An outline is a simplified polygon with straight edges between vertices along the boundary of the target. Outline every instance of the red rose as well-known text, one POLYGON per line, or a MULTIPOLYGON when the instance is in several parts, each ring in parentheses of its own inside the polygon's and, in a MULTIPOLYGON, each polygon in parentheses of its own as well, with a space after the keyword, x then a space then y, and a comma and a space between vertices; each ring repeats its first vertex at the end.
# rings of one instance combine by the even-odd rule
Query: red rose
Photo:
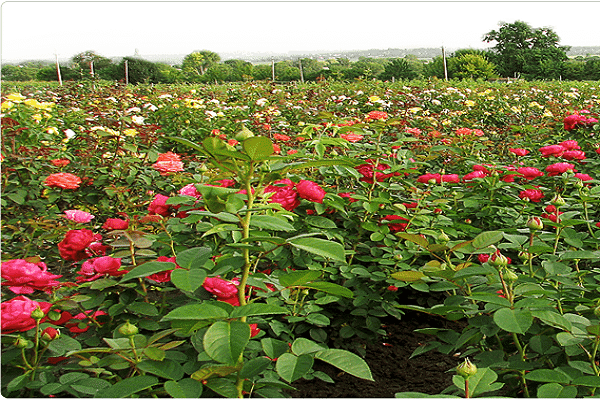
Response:
POLYGON ((386 112, 380 111, 372 111, 366 116, 366 120, 384 120, 388 118, 388 114, 386 112))
POLYGON ((577 172, 574 165, 570 163, 563 162, 559 163, 552 164, 546 167, 546 171, 548 172, 548 176, 554 176, 559 175, 568 171, 577 172))
POLYGON ((545 146, 540 148, 539 150, 542 154, 542 157, 548 157, 552 156, 559 157, 564 153, 565 149, 563 146, 559 145, 548 145, 550 146, 545 146))
POLYGON ((483 171, 479 170, 475 170, 475 171, 469 173, 463 176, 463 180, 464 182, 468 182, 476 178, 484 178, 488 175, 483 171))
MULTIPOLYGON (((171 276, 173 269, 169 270, 158 272, 147 276, 147 278, 156 282, 160 282, 162 283, 171 281, 171 276)), ((163 262, 172 262, 177 266, 174 268, 180 268, 176 263, 176 259, 177 258, 173 257, 159 256, 156 261, 163 262)))
POLYGON ((203 285, 204 289, 216 296, 218 300, 224 301, 228 299, 234 299, 237 297, 238 289, 237 285, 235 283, 226 280, 219 277, 209 277, 205 279, 203 285))
POLYGON ((55 339, 60 335, 59 331, 55 328, 51 327, 48 327, 43 330, 41 334, 41 338, 47 341, 51 341, 55 339))
POLYGON ((0 304, 1 312, 0 328, 3 334, 9 334, 17 331, 22 332, 35 328, 36 324, 35 320, 31 317, 31 313, 38 308, 39 308, 46 314, 51 307, 51 303, 34 301, 22 295, 0 304))
POLYGON ((524 156, 528 154, 529 152, 530 151, 525 149, 519 148, 509 148, 509 151, 514 154, 518 156, 524 156))
POLYGON ((536 177, 540 177, 544 175, 544 173, 538 169, 534 167, 522 167, 517 169, 517 172, 523 176, 523 178, 527 179, 528 180, 532 180, 536 178, 536 177))
POLYGON ((166 201, 170 198, 161 194, 157 194, 154 199, 149 206, 148 210, 151 215, 157 214, 165 217, 169 215, 171 206, 166 204, 166 201))
POLYGON ((54 280, 63 276, 61 275, 55 275, 48 273, 46 264, 42 262, 36 263, 31 263, 21 259, 15 259, 1 263, 1 277, 6 280, 1 284, 9 287, 11 291, 18 294, 29 294, 34 292, 34 290, 42 290, 48 293, 51 293, 51 288, 60 286, 60 282, 54 280))
POLYGON ((360 141, 363 139, 363 135, 351 133, 349 134, 341 134, 340 136, 341 138, 353 143, 355 143, 360 141))
POLYGON ((108 218, 103 225, 102 228, 108 230, 125 230, 128 228, 129 224, 129 219, 125 220, 116 218, 108 218))
POLYGON ((90 230, 86 229, 79 230, 71 230, 67 232, 64 239, 58 244, 59 252, 62 258, 68 261, 79 261, 88 257, 88 255, 85 250, 95 241, 101 239, 101 235, 95 234, 90 230))
POLYGON ((582 160, 586 158, 586 156, 584 152, 580 150, 567 150, 562 154, 562 158, 569 160, 577 159, 578 160, 582 160))
POLYGON ((90 324, 89 320, 85 322, 87 325, 83 327, 78 326, 86 319, 92 319, 96 320, 97 317, 103 315, 109 315, 103 311, 96 311, 92 313, 91 309, 84 312, 86 313, 80 313, 74 316, 73 319, 81 320, 79 322, 75 322, 69 323, 65 325, 71 333, 78 334, 86 332, 89 328, 90 324))
POLYGON ((535 189, 526 189, 528 190, 521 191, 519 195, 520 199, 528 199, 534 202, 539 202, 544 196, 542 191, 535 189))
POLYGON ((260 333, 261 331, 258 327, 256 323, 252 323, 254 324, 249 324, 251 329, 251 338, 254 337, 260 333))
POLYGON ((327 192, 323 189, 316 183, 312 181, 304 180, 300 180, 296 185, 296 189, 300 197, 316 203, 322 203, 324 198, 327 192))
POLYGON ((81 269, 77 273, 83 276, 77 278, 77 283, 93 281, 104 276, 120 276, 126 274, 128 270, 118 270, 121 266, 121 258, 114 258, 109 256, 105 256, 87 260, 82 264, 81 269))
POLYGON ((441 181, 441 175, 437 173, 428 173, 423 175, 422 175, 417 178, 417 182, 424 183, 440 183, 441 181))
POLYGON ((45 180, 44 185, 51 187, 55 187, 63 189, 78 189, 82 181, 80 178, 75 175, 68 173, 56 173, 48 176, 45 180))
MULTIPOLYGON (((406 223, 389 223, 387 224, 390 230, 390 232, 394 232, 403 231, 405 230, 408 224, 406 223)), ((408 223, 409 220, 403 217, 396 215, 387 215, 381 220, 386 221, 391 221, 400 220, 407 221, 408 223)))
POLYGON ((59 167, 63 167, 69 164, 70 162, 70 160, 66 159, 55 159, 51 160, 51 162, 54 166, 59 167))
POLYGON ((573 114, 564 118, 563 122, 564 124, 564 129, 568 131, 575 129, 577 125, 584 123, 587 121, 587 117, 577 114, 573 114))
MULTIPOLYGON (((374 173, 373 162, 372 160, 367 160, 367 164, 362 164, 354 168, 364 177, 359 179, 361 181, 373 184, 373 177, 374 173)), ((385 174, 381 172, 375 172, 375 178, 379 183, 390 177, 395 176, 400 174, 394 173, 385 174)), ((376 170, 381 171, 386 170, 390 168, 388 164, 378 164, 376 170)))

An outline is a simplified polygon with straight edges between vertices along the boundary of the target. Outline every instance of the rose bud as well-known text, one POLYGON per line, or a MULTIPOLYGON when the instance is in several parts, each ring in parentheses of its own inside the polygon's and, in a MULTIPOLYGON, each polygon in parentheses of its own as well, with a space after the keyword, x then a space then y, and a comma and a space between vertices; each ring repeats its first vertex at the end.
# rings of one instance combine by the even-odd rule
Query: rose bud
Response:
POLYGON ((527 222, 526 225, 529 229, 533 231, 535 230, 539 230, 543 229, 544 226, 542 221, 541 218, 537 217, 530 217, 527 222))
POLYGON ((518 279, 518 275, 512 271, 507 269, 503 275, 504 280, 508 282, 513 282, 517 280, 518 279))
POLYGON ((467 379, 477 373, 477 367, 473 364, 472 364, 468 358, 465 358, 465 361, 457 366, 456 370, 457 374, 461 376, 465 379, 467 379))
POLYGON ((45 314, 41 309, 39 306, 32 311, 30 316, 35 320, 41 320, 45 315, 45 314))
POLYGON ((41 338, 46 341, 51 341, 58 338, 60 335, 60 331, 52 327, 48 327, 42 331, 41 338))
POLYGON ((567 203, 566 202, 560 195, 561 194, 556 194, 551 201, 551 204, 558 207, 563 206, 567 203))
POLYGON ((126 321, 126 323, 121 326, 118 330, 122 335, 129 337, 136 335, 139 331, 137 327, 129 322, 130 321, 126 321))
POLYGON ((497 250, 494 254, 493 253, 488 261, 490 265, 497 267, 504 267, 508 265, 508 261, 507 257, 501 254, 499 250, 497 250))
POLYGON ((29 345, 30 341, 20 336, 13 342, 14 346, 20 349, 24 349, 25 348, 29 345))

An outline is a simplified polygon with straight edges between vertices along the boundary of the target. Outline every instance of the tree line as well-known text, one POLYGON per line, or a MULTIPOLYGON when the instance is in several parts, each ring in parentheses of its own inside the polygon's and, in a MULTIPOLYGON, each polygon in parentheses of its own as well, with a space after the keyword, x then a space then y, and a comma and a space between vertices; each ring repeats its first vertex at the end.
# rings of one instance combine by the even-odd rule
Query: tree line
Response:
MULTIPOLYGON (((117 62, 90 51, 80 53, 72 57, 68 65, 60 66, 62 80, 75 80, 103 79, 133 83, 218 83, 256 80, 297 81, 315 81, 325 79, 348 81, 358 79, 405 80, 437 77, 441 79, 473 79, 518 78, 530 80, 600 80, 600 56, 588 56, 569 59, 566 54, 568 47, 559 45, 559 36, 551 28, 533 28, 522 20, 511 23, 503 23, 498 30, 492 30, 484 36, 483 41, 495 45, 487 50, 461 49, 447 55, 440 55, 428 61, 421 60, 412 54, 401 58, 382 58, 360 57, 356 62, 345 58, 328 59, 323 61, 307 58, 258 64, 239 59, 221 60, 218 54, 209 50, 195 51, 187 55, 179 66, 158 62, 151 62, 138 57, 126 57, 117 62)), ((36 80, 47 81, 58 80, 57 66, 39 62, 31 62, 24 65, 3 65, 1 73, 4 81, 19 81, 36 80)))

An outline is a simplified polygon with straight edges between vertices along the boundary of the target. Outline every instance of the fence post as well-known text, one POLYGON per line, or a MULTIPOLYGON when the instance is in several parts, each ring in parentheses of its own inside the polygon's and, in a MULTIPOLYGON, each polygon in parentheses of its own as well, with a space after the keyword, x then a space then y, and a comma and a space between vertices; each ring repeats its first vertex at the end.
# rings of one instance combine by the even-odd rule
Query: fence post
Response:
POLYGON ((59 65, 57 53, 55 53, 56 61, 56 63, 57 75, 60 86, 62 86, 62 79, 60 70, 60 66, 59 65))
POLYGON ((442 45, 443 67, 444 65, 444 76, 446 81, 448 80, 448 76, 447 67, 445 51, 444 47, 442 45))
POLYGON ((126 86, 129 82, 128 69, 128 60, 125 60, 124 64, 125 72, 125 78, 126 86))

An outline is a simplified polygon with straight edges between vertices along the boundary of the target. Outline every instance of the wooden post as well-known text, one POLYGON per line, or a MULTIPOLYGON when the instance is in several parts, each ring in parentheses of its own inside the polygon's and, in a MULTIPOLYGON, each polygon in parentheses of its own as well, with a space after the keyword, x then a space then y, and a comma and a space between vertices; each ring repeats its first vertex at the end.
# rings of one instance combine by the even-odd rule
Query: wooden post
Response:
POLYGON ((56 63, 57 75, 60 86, 62 86, 62 79, 60 70, 60 66, 59 65, 57 53, 55 53, 56 61, 56 63))
POLYGON ((93 61, 94 60, 90 61, 90 74, 93 78, 94 74, 93 61))
POLYGON ((128 68, 128 60, 125 60, 124 64, 125 72, 125 81, 127 85, 129 83, 128 68))
POLYGON ((443 46, 442 47, 442 53, 443 59, 444 73, 445 79, 447 82, 448 78, 448 75, 446 59, 445 50, 443 46))
POLYGON ((301 82, 304 83, 303 71, 302 66, 301 60, 299 57, 298 62, 299 62, 299 66, 301 82))

